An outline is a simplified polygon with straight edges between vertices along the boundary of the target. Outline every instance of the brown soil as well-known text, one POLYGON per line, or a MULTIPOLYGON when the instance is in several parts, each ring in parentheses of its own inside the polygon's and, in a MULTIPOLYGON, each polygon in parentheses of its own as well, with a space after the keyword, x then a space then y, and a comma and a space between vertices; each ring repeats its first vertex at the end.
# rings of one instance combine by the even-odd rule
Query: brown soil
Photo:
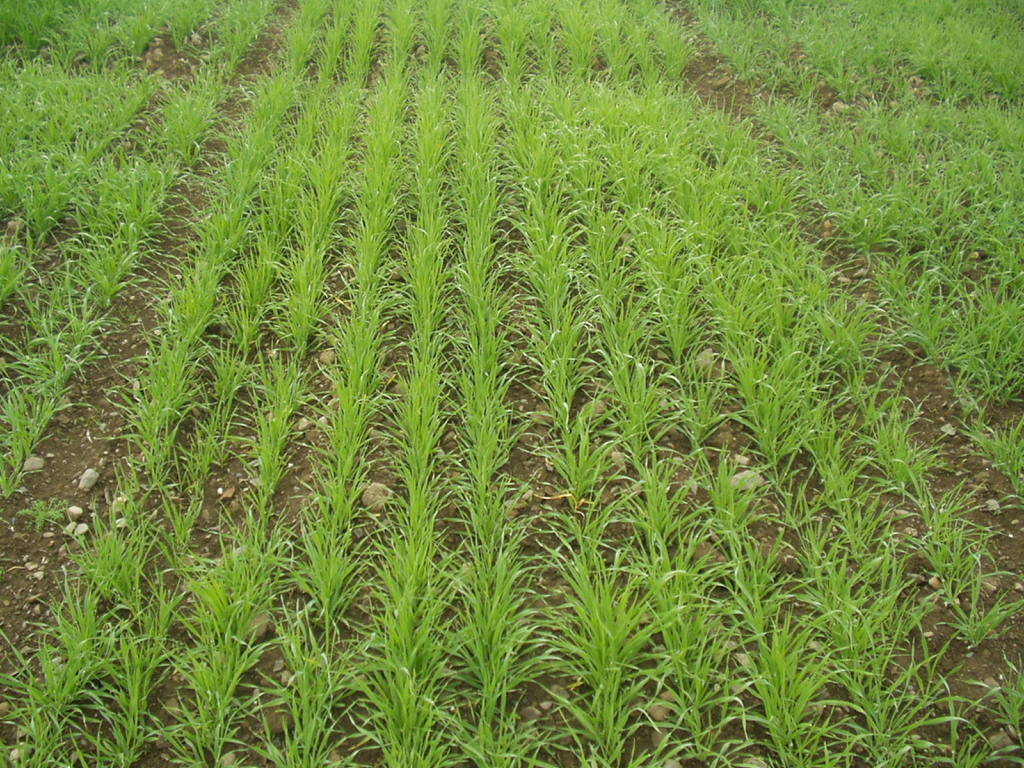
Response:
POLYGON ((276 63, 277 54, 283 49, 286 33, 292 17, 299 7, 299 0, 281 0, 269 22, 245 55, 237 70, 237 76, 245 78, 270 74, 276 63))
MULTIPOLYGON (((148 73, 158 73, 171 80, 193 79, 195 71, 200 65, 200 61, 193 53, 179 50, 171 33, 165 32, 154 38, 147 47, 141 58, 141 64, 148 73)), ((195 39, 195 45, 201 43, 202 39, 197 33, 195 39)))
POLYGON ((697 18, 685 5, 677 0, 671 0, 667 5, 673 17, 677 20, 685 34, 685 39, 694 49, 694 56, 688 64, 685 74, 686 85, 704 102, 738 119, 752 118, 754 114, 754 100, 760 93, 740 78, 735 70, 716 50, 713 42, 699 31, 697 18))

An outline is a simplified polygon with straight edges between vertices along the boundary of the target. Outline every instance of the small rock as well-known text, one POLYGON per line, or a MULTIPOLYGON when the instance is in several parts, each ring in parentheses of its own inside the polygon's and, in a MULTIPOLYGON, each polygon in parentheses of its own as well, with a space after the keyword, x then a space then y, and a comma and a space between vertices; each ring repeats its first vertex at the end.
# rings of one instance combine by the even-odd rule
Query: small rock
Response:
POLYGON ((940 431, 944 434, 951 437, 957 435, 957 430, 952 424, 946 423, 940 427, 940 431))
POLYGON ((332 365, 336 360, 336 352, 332 349, 326 349, 319 354, 318 358, 321 363, 325 365, 332 365))
POLYGON ((554 702, 550 700, 545 700, 539 704, 539 707, 542 711, 547 712, 551 710, 554 706, 554 702))
POLYGON ((249 637, 251 642, 259 642, 265 638, 273 628, 273 620, 269 613, 262 612, 252 619, 249 629, 249 637))
POLYGON ((1001 511, 1001 506, 999 501, 995 499, 988 499, 985 504, 985 509, 992 513, 997 513, 1001 511))
POLYGON ((999 591, 999 583, 997 579, 993 578, 988 578, 983 580, 982 585, 986 592, 990 594, 993 594, 999 591))
POLYGON ((647 708, 647 713, 652 720, 656 722, 662 722, 668 719, 671 713, 669 708, 667 706, 660 704, 654 704, 647 708))
POLYGON ((19 762, 23 756, 22 749, 12 749, 9 753, 9 758, 12 763, 19 762))
POLYGON ((932 576, 927 583, 935 590, 941 590, 943 585, 941 579, 937 576, 932 576))
POLYGON ((678 760, 672 759, 667 759, 663 765, 663 768, 682 768, 682 764, 678 760))
POLYGON ((991 690, 997 689, 1001 687, 996 679, 992 677, 989 677, 982 681, 986 687, 991 690))
POLYGON ((115 527, 119 529, 123 529, 127 527, 128 523, 127 519, 124 517, 120 517, 115 520, 115 527))
POLYGON ((9 714, 11 710, 11 706, 9 702, 5 701, 0 701, 0 717, 5 717, 9 714))
POLYGON ((846 112, 850 109, 850 105, 842 101, 838 100, 832 104, 831 109, 834 113, 841 114, 846 112))
POLYGON ((716 356, 714 350, 710 348, 706 348, 699 353, 696 357, 696 363, 699 368, 704 371, 710 371, 714 368, 716 361, 716 356))
POLYGON ((27 473, 30 472, 37 472, 42 470, 45 466, 45 459, 38 456, 29 456, 24 462, 23 467, 23 471, 27 473))
POLYGON ((735 655, 735 659, 738 664, 742 666, 749 666, 751 663, 751 659, 749 655, 745 653, 741 652, 735 655))
POLYGON ((724 565, 727 561, 726 557, 715 547, 712 544, 705 541, 699 541, 694 546, 694 555, 698 561, 708 559, 712 564, 719 565, 724 565))
POLYGON ((237 756, 233 753, 225 753, 220 759, 219 763, 222 768, 228 768, 237 764, 237 756))
POLYGON ((732 488, 744 491, 752 490, 764 484, 764 480, 758 472, 751 470, 744 470, 735 474, 730 481, 732 488))
POLYGON ((989 744, 993 751, 1000 751, 1012 746, 1013 746, 1013 739, 1003 730, 1001 729, 989 735, 988 739, 989 744))
POLYGON ((67 511, 69 519, 75 521, 79 520, 83 516, 84 512, 83 508, 79 506, 70 506, 67 511))
POLYGON ((752 463, 752 459, 746 455, 738 454, 733 454, 732 458, 734 462, 738 465, 746 467, 752 463))
POLYGON ((521 716, 524 721, 533 721, 539 719, 542 715, 540 710, 531 706, 527 706, 521 710, 521 716))
POLYGON ((719 89, 723 88, 728 85, 731 81, 731 77, 727 75, 715 80, 712 84, 715 89, 719 89))
POLYGON ((5 238, 7 242, 12 243, 16 241, 24 228, 24 222, 20 219, 15 218, 8 220, 5 226, 5 238))
POLYGON ((273 710, 267 714, 267 725, 271 734, 278 735, 283 733, 290 728, 293 722, 293 718, 291 712, 284 708, 273 710))
POLYGON ((297 425, 297 429, 302 432, 307 430, 314 424, 311 420, 305 417, 299 419, 297 425))
POLYGON ((621 469, 625 467, 627 463, 627 458, 625 454, 618 450, 612 450, 609 457, 613 465, 621 469))
POLYGON ((79 537, 85 535, 89 530, 89 526, 85 523, 78 523, 74 529, 74 535, 79 537))
POLYGON ((652 747, 659 748, 667 738, 668 732, 656 728, 652 729, 651 738, 652 747))
POLYGON ((93 468, 87 468, 82 474, 78 482, 78 489, 84 491, 90 491, 96 484, 100 476, 98 471, 93 468))
POLYGON ((384 507, 393 495, 393 493, 390 488, 382 483, 374 482, 367 486, 362 495, 361 499, 364 506, 371 510, 378 510, 384 507))
POLYGON ((534 500, 535 494, 532 489, 527 489, 514 505, 515 507, 525 509, 529 507, 534 500))

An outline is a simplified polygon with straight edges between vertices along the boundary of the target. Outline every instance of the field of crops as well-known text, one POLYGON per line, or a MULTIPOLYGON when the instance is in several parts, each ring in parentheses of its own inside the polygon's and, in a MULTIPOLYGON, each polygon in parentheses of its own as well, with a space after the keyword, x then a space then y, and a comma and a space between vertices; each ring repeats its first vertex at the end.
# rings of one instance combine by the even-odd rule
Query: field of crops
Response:
POLYGON ((291 0, 6 0, 0 10, 0 764, 16 768, 170 767, 919 768, 1024 765, 1024 9, 1017 0, 291 0))

